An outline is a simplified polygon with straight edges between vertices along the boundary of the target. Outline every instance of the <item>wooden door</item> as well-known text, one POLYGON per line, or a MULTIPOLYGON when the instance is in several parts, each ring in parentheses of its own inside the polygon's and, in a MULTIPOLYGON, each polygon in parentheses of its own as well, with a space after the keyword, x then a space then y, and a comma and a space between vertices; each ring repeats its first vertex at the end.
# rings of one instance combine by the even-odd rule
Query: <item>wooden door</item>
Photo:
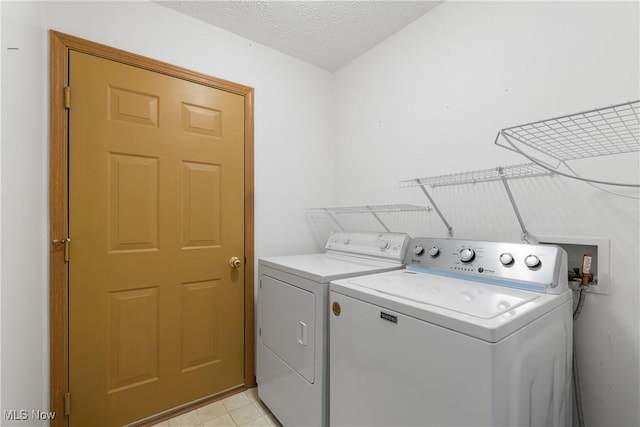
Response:
POLYGON ((69 113, 69 236, 71 240, 69 271, 69 387, 72 405, 69 422, 73 426, 126 424, 244 384, 244 264, 234 268, 228 264, 231 257, 244 261, 244 99, 240 95, 71 50, 69 57, 70 108, 69 113))

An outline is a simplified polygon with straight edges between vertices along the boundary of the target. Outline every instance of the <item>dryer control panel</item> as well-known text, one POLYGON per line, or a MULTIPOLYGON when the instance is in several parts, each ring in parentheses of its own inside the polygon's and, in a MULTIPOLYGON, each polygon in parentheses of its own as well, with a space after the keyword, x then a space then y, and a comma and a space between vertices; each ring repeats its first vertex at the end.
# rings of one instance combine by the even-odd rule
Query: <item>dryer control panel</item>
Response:
POLYGON ((329 238, 325 247, 328 251, 347 253, 353 255, 371 256, 397 262, 402 264, 411 239, 407 234, 387 232, 380 233, 374 232, 362 232, 338 231, 332 233, 329 238))
POLYGON ((418 237, 411 241, 405 260, 407 267, 429 269, 433 272, 448 275, 470 276, 489 283, 506 286, 510 286, 542 292, 555 294, 563 292, 567 289, 567 256, 565 251, 558 246, 497 242, 418 237))

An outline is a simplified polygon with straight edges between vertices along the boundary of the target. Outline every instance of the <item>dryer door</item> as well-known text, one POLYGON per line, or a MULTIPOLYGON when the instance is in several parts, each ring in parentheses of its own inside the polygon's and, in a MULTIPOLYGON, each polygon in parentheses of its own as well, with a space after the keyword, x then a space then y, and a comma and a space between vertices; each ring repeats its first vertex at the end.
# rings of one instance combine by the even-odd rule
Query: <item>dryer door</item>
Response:
POLYGON ((263 344, 310 383, 314 383, 315 379, 315 297, 313 293, 268 276, 262 276, 260 292, 260 338, 263 344))

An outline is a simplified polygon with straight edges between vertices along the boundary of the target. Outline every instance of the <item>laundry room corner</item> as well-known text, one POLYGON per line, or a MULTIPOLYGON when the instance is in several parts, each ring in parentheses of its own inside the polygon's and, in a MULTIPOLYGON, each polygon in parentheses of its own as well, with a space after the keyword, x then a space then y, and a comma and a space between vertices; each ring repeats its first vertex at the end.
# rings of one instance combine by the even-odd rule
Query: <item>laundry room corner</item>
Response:
MULTIPOLYGON (((525 247, 538 243, 605 242, 607 292, 587 292, 581 314, 574 325, 585 425, 609 427, 640 426, 640 190, 635 186, 610 185, 605 183, 639 183, 640 161, 637 138, 629 151, 606 157, 597 155, 575 161, 573 178, 549 171, 506 179, 503 171, 529 163, 529 158, 509 147, 502 130, 622 105, 637 105, 640 98, 640 4, 636 1, 445 1, 333 73, 261 44, 173 10, 155 1, 0 1, 0 381, 0 426, 14 426, 3 411, 46 410, 50 403, 49 253, 52 238, 49 234, 49 31, 52 30, 253 88, 254 138, 253 224, 254 229, 254 292, 258 297, 260 258, 266 272, 277 278, 299 275, 298 260, 322 250, 321 264, 335 265, 344 270, 343 263, 325 263, 325 248, 338 250, 328 257, 343 260, 346 251, 361 249, 346 261, 362 265, 362 254, 386 252, 392 243, 382 233, 371 211, 382 210, 401 223, 387 232, 407 234, 444 247, 452 240, 499 242, 525 247), (330 240, 315 231, 313 212, 329 217, 329 207, 358 217, 330 240), (288 257, 296 258, 294 266, 282 262, 288 257), (475 179, 482 173, 491 179, 475 179), (443 186, 444 178, 456 178, 443 186)), ((311 343, 312 323, 295 318, 296 347, 311 343)), ((307 268, 301 285, 311 289, 315 280, 327 287, 334 276, 320 272, 311 277, 307 268)), ((270 282, 269 304, 281 308, 280 284, 270 282)), ((277 404, 298 389, 279 386, 271 400, 277 404)), ((393 323, 394 314, 375 313, 379 322, 393 323)), ((268 368, 279 369, 279 356, 267 356, 268 368)), ((45 420, 18 421, 21 426, 45 426, 45 420)), ((392 261, 392 269, 404 269, 402 255, 392 261)), ((269 313, 275 324, 280 320, 277 308, 269 313)), ((366 271, 375 271, 369 259, 365 259, 366 271)), ((339 305, 325 315, 340 313, 339 305)), ((406 252, 408 243, 396 246, 406 252)), ((342 228, 331 222, 326 228, 342 228)))
MULTIPOLYGON (((495 143, 498 133, 504 128, 633 101, 640 99, 640 23, 638 2, 445 2, 336 73, 338 132, 339 182, 352 183, 337 195, 340 202, 353 204, 384 200, 431 205, 418 186, 400 186, 401 182, 485 171, 529 162, 526 158, 495 143), (366 159, 358 153, 370 152, 366 159)), ((575 330, 586 425, 619 426, 639 425, 640 320, 640 277, 638 273, 640 217, 637 188, 593 185, 554 174, 508 181, 513 197, 533 242, 538 235, 609 239, 611 292, 607 295, 588 294, 575 330)), ((523 233, 503 183, 499 179, 488 182, 469 182, 459 185, 426 187, 450 226, 454 238, 519 242, 523 233)), ((639 183, 640 161, 637 151, 608 159, 598 157, 580 161, 578 174, 606 181, 639 183)), ((449 230, 434 210, 421 236, 446 237, 449 230)))

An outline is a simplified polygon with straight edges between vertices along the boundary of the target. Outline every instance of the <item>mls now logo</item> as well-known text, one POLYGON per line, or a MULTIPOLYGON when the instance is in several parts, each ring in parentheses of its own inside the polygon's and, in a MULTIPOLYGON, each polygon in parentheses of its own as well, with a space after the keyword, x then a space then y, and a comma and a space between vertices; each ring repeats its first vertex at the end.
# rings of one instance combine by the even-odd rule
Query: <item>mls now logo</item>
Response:
POLYGON ((3 413, 3 418, 6 420, 28 420, 29 418, 29 412, 26 410, 19 410, 14 409, 10 410, 4 410, 3 413))
POLYGON ((3 418, 8 421, 38 420, 51 420, 55 419, 56 413, 38 410, 30 410, 32 411, 24 410, 13 409, 9 410, 3 410, 3 418))

